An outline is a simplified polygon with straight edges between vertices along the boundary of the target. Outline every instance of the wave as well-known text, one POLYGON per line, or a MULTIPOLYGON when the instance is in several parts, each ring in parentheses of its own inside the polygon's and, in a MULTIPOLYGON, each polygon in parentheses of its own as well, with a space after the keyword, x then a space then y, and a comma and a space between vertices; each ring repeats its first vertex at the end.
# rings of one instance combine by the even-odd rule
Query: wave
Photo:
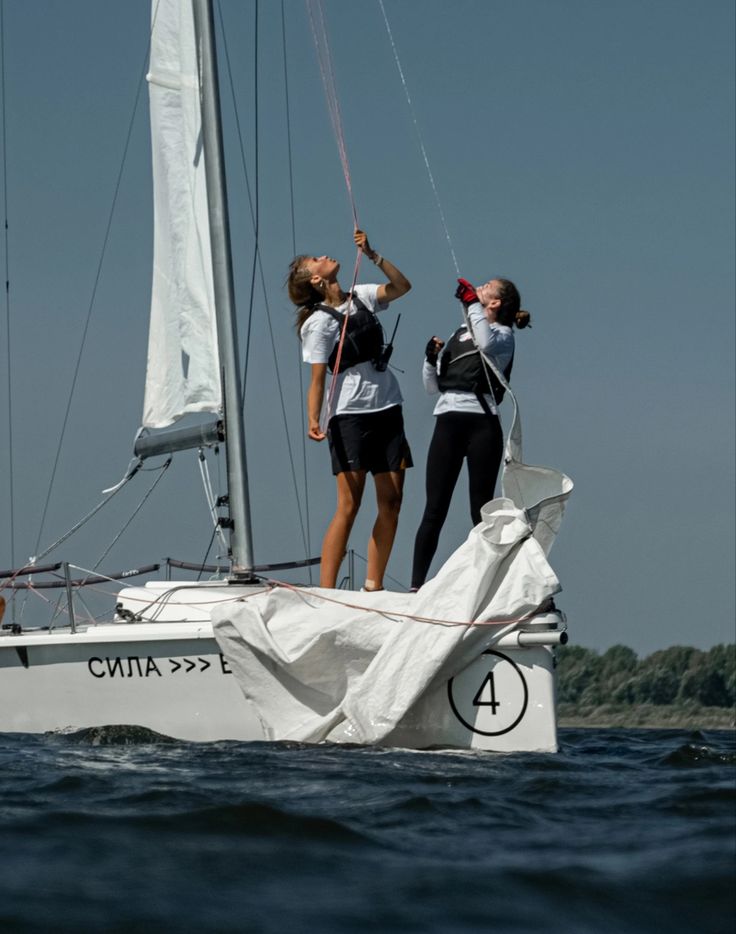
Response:
POLYGON ((664 765, 679 767, 689 767, 716 764, 736 764, 736 751, 729 750, 725 751, 716 749, 711 746, 691 743, 686 743, 662 757, 659 761, 664 765))
POLYGON ((112 725, 98 726, 79 729, 70 729, 54 731, 44 734, 48 737, 58 737, 71 743, 94 746, 113 746, 177 744, 181 741, 141 726, 140 725, 112 725))

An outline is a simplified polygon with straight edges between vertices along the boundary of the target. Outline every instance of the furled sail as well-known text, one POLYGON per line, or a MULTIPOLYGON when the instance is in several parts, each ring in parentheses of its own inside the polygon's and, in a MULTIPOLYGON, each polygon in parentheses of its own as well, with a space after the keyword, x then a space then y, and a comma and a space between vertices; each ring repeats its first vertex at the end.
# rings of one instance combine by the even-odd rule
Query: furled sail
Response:
POLYGON ((147 428, 165 428, 186 413, 220 411, 221 395, 204 159, 202 147, 197 60, 191 0, 153 0, 149 82, 154 198, 154 254, 151 310, 143 424, 147 428))

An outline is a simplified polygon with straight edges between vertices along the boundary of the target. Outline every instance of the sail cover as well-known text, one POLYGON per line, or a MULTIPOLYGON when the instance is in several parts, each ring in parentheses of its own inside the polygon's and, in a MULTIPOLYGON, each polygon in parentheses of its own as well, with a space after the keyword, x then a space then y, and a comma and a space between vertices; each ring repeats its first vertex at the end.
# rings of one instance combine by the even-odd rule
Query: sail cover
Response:
POLYGON ((514 416, 509 434, 503 478, 504 496, 488 502, 481 511, 481 521, 432 579, 415 594, 389 592, 353 593, 340 590, 278 587, 214 609, 211 614, 215 637, 243 693, 260 718, 265 738, 312 742, 327 741, 372 744, 385 741, 428 691, 458 674, 498 638, 541 607, 561 588, 547 558, 573 486, 569 477, 553 468, 526 466, 521 459, 521 430, 516 403, 512 393, 514 416))
POLYGON ((204 159, 202 146, 197 63, 192 6, 191 0, 153 0, 149 84, 154 200, 154 254, 151 310, 143 424, 147 428, 165 428, 186 413, 220 411, 221 395, 204 159))
POLYGON ((214 635, 241 689, 261 720, 265 739, 311 742, 327 741, 372 744, 383 742, 427 691, 459 673, 497 639, 535 611, 561 588, 525 515, 508 499, 495 499, 482 509, 482 520, 435 576, 415 594, 390 592, 356 593, 341 590, 278 587, 211 610, 214 635))

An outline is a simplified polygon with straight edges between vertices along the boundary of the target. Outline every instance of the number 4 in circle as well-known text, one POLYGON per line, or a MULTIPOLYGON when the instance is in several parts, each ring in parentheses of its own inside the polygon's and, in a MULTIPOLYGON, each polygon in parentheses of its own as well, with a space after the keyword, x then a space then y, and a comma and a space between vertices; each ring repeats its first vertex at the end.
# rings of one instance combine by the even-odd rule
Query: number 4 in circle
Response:
POLYGON ((496 699, 494 675, 493 672, 489 672, 486 677, 475 696, 472 704, 477 707, 484 706, 490 706, 494 716, 500 704, 496 699))

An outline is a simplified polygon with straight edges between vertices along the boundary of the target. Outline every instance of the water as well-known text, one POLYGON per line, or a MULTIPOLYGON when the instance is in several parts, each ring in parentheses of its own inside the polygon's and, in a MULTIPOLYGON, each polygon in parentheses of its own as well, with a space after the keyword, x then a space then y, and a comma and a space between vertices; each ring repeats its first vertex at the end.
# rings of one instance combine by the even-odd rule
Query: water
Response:
POLYGON ((109 728, 66 735, 0 736, 1 844, 0 931, 79 931, 400 932, 680 932, 732 932, 736 918, 733 885, 736 829, 736 738, 729 732, 696 733, 674 730, 563 730, 561 753, 504 755, 234 743, 203 745, 176 742, 137 729, 109 728))

